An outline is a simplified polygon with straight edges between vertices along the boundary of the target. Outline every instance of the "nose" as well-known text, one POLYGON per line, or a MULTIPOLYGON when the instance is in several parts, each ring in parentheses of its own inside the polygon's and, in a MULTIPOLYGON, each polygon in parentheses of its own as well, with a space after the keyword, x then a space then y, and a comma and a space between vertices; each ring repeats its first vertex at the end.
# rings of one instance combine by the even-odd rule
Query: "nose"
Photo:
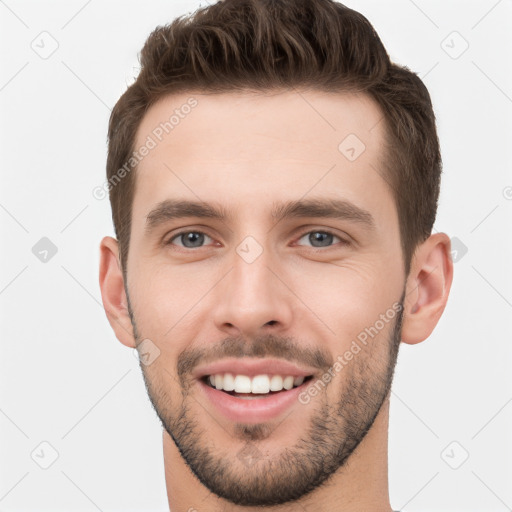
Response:
POLYGON ((293 312, 293 294, 287 286, 286 277, 280 275, 279 266, 272 263, 266 255, 268 251, 263 251, 259 258, 251 263, 247 262, 236 253, 233 259, 233 268, 221 282, 215 300, 214 320, 217 328, 232 336, 245 336, 249 338, 253 338, 270 332, 274 334, 282 333, 290 328, 293 312))

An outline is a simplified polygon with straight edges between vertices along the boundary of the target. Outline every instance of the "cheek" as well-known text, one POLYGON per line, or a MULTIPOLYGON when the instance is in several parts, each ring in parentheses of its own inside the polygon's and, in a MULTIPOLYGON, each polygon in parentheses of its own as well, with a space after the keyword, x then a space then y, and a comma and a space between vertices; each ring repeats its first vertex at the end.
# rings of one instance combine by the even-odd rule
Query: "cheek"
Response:
POLYGON ((195 304, 205 292, 203 289, 207 283, 202 286, 200 281, 189 270, 185 271, 184 267, 175 267, 167 266, 163 268, 156 265, 145 265, 140 264, 135 275, 130 281, 130 297, 133 297, 135 318, 140 331, 145 337, 159 339, 169 336, 195 304))
POLYGON ((136 303, 135 316, 140 336, 152 340, 160 350, 159 367, 175 368, 177 357, 184 349, 205 336, 204 332, 210 330, 213 324, 211 312, 220 299, 216 293, 215 286, 226 271, 215 265, 195 264, 172 265, 167 262, 161 263, 153 260, 145 265, 140 264, 132 283, 133 292, 136 303))
MULTIPOLYGON (((293 289, 307 307, 306 317, 312 317, 312 310, 335 334, 333 353, 342 353, 358 335, 377 323, 379 334, 387 335, 392 320, 396 313, 397 302, 401 296, 401 281, 397 269, 385 268, 371 257, 364 261, 346 260, 335 265, 317 264, 309 269, 303 266, 302 271, 295 270, 295 275, 288 274, 288 278, 294 283, 293 289), (386 317, 382 326, 382 314, 386 317)), ((364 339, 364 333, 360 338, 364 339)))

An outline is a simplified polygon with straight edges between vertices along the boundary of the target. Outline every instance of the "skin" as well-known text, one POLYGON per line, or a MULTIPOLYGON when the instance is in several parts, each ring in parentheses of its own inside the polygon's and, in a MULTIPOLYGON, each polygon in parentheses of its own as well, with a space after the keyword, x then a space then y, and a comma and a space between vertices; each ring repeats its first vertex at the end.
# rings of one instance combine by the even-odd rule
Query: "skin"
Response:
POLYGON ((169 506, 173 512, 256 511, 263 504, 268 511, 389 512, 387 442, 390 388, 400 342, 415 344, 429 337, 447 303, 453 274, 449 236, 437 232, 416 248, 408 277, 404 275, 397 210, 382 168, 384 128, 378 106, 365 95, 325 93, 311 90, 265 93, 181 94, 166 97, 150 108, 139 126, 136 147, 192 95, 199 103, 142 161, 137 169, 126 284, 121 273, 117 240, 107 236, 101 241, 100 286, 107 317, 118 339, 130 348, 149 338, 160 354, 150 365, 141 365, 150 397, 163 425, 163 445, 169 506), (338 357, 344 355, 358 335, 396 305, 403 304, 403 310, 381 328, 308 403, 295 403, 279 418, 255 424, 237 424, 222 416, 202 394, 192 372, 195 364, 236 354, 246 356, 286 354, 300 364, 309 362, 308 353, 320 355, 314 376, 320 378, 338 357), (373 231, 351 220, 316 217, 274 220, 269 215, 274 202, 310 198, 343 198, 372 214, 375 225, 373 231), (170 220, 146 234, 146 217, 159 202, 171 198, 220 203, 234 213, 231 220, 192 218, 170 220), (355 161, 349 161, 337 148, 348 134, 356 134, 367 148, 355 161), (235 250, 247 236, 252 236, 263 250, 260 256, 249 264, 235 250), (172 237, 183 229, 208 235, 198 247, 186 248, 187 239, 172 237), (308 236, 326 230, 336 235, 320 244, 308 236), (241 455, 250 449, 256 462, 248 466, 241 455))

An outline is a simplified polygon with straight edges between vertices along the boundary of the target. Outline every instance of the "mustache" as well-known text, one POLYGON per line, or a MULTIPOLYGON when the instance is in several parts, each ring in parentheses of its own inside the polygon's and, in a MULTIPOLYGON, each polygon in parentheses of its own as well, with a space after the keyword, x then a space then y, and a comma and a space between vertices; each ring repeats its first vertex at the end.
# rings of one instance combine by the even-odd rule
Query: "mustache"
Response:
POLYGON ((236 337, 228 337, 222 340, 218 344, 183 350, 177 357, 177 373, 182 385, 184 385, 188 376, 197 365, 210 363, 217 360, 231 357, 240 358, 244 357, 261 358, 271 357, 284 359, 300 365, 309 366, 322 370, 326 370, 334 364, 334 359, 329 352, 318 347, 310 348, 290 337, 281 337, 270 334, 261 336, 252 340, 248 340, 242 336, 236 337))

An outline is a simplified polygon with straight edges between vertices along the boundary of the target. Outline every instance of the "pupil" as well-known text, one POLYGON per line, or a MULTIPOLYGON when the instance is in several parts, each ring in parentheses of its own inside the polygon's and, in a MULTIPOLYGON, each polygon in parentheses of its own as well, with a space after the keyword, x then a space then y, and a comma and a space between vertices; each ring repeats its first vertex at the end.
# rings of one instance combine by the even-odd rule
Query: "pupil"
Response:
POLYGON ((315 232, 311 234, 310 233, 309 239, 313 246, 315 246, 315 242, 319 242, 322 244, 315 247, 319 247, 328 246, 330 241, 331 243, 332 241, 333 235, 323 232, 315 232))
POLYGON ((196 247, 201 246, 204 240, 204 235, 200 233, 192 232, 190 232, 182 236, 182 241, 184 246, 187 247, 196 247), (190 241, 191 245, 188 245, 190 241))

